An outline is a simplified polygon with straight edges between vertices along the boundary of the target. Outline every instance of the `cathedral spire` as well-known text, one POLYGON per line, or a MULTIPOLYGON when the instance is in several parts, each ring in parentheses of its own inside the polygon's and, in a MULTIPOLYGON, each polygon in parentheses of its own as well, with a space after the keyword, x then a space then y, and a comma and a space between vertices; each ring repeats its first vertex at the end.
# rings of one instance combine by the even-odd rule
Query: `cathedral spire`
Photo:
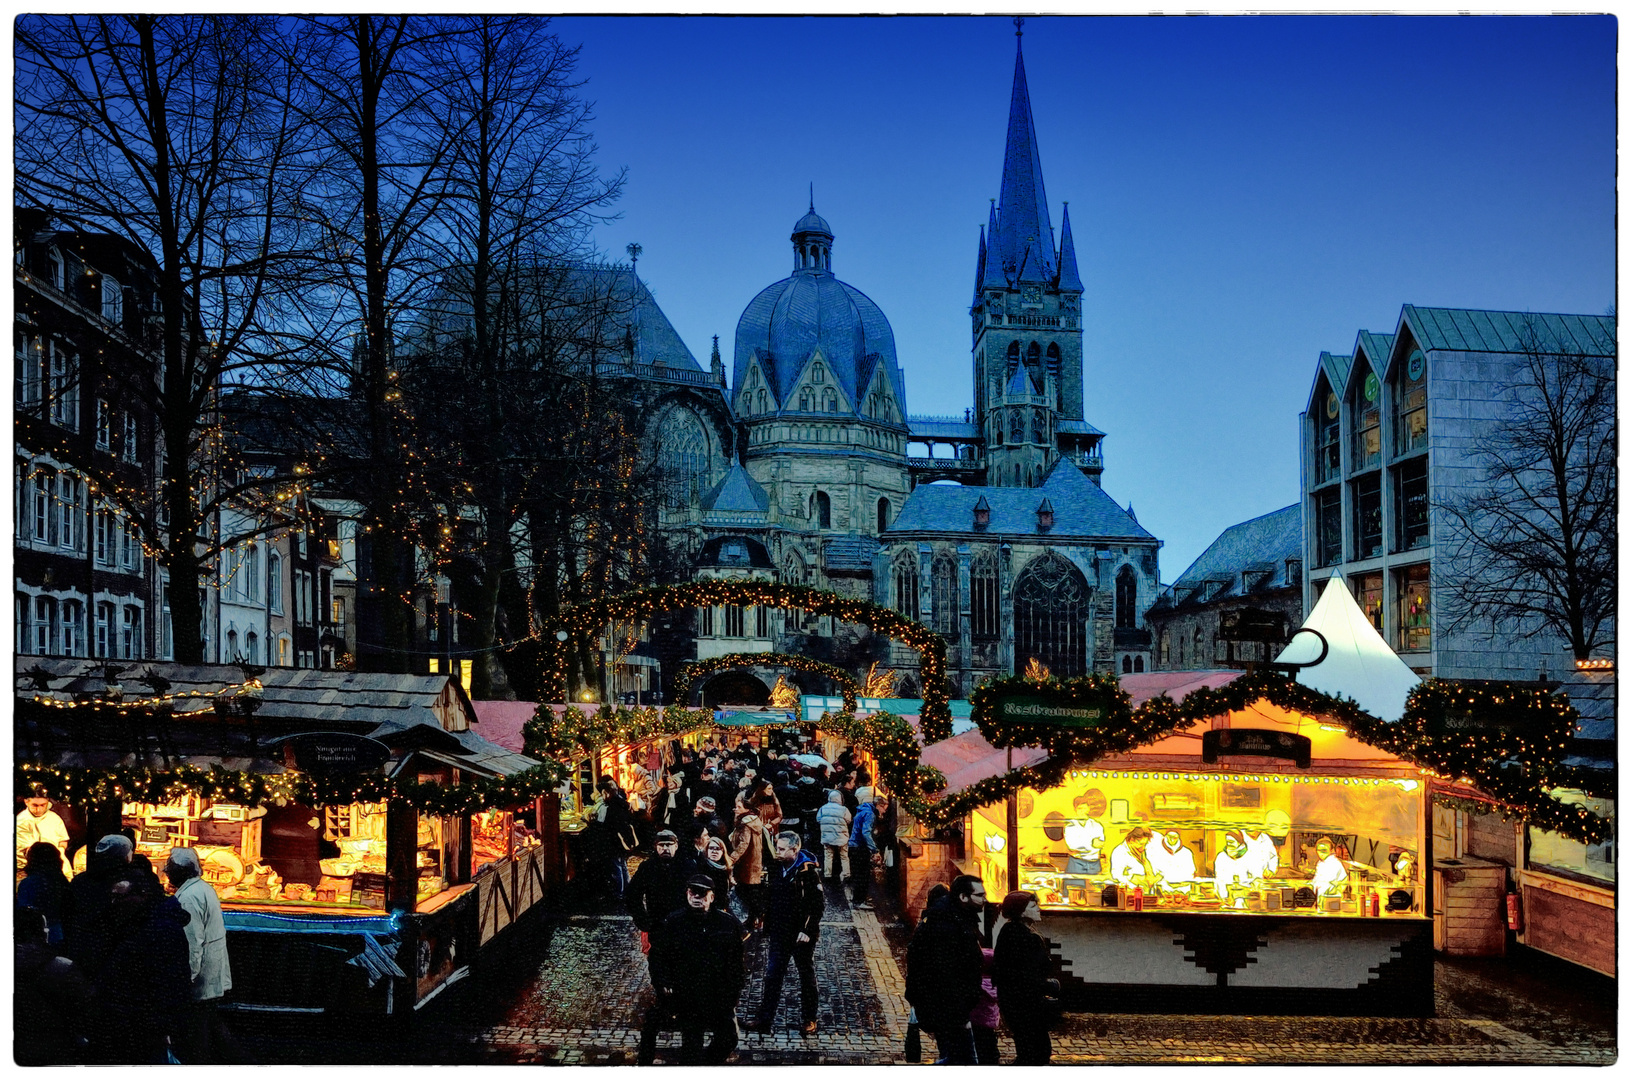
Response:
POLYGON ((1082 292, 1083 288, 1078 272, 1067 203, 1064 204, 1062 229, 1063 237, 1060 245, 1059 262, 1060 262, 1058 288, 1062 291, 1082 292))
POLYGON ((984 226, 981 226, 979 240, 977 266, 973 299, 973 306, 978 307, 982 303, 981 292, 986 269, 987 257, 986 231, 984 226))
POLYGON ((990 206, 988 223, 985 231, 986 245, 986 257, 982 262, 979 283, 982 288, 1005 288, 1008 283, 1005 277, 1003 263, 1004 257, 999 228, 999 219, 995 200, 993 199, 990 206))
POLYGON ((1055 277, 1051 249, 1052 233, 1033 118, 1020 43, 1021 29, 1016 31, 1016 56, 1001 189, 1001 211, 1002 233, 998 247, 1004 269, 1013 272, 1019 268, 1031 244, 1035 241, 1044 264, 1027 267, 1030 273, 1049 280, 1055 277))

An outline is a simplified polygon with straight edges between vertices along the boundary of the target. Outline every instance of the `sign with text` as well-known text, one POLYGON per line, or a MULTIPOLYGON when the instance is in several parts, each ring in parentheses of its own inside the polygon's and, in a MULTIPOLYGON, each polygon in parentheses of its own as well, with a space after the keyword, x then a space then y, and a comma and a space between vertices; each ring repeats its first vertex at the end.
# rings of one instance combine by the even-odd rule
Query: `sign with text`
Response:
POLYGON ((999 710, 999 716, 1004 722, 1047 724, 1064 727, 1097 727, 1104 716, 1104 709, 1096 705, 1075 705, 1039 696, 1016 695, 1003 698, 999 710))
POLYGON ((305 772, 326 775, 359 773, 377 770, 390 756, 390 749, 383 743, 371 738, 342 732, 310 732, 292 736, 282 741, 285 766, 305 772))
POLYGON ((1278 758, 1293 761, 1298 768, 1307 769, 1311 763, 1311 741, 1308 737, 1274 730, 1242 728, 1227 728, 1205 731, 1202 737, 1202 761, 1209 764, 1216 763, 1220 756, 1249 756, 1278 758))

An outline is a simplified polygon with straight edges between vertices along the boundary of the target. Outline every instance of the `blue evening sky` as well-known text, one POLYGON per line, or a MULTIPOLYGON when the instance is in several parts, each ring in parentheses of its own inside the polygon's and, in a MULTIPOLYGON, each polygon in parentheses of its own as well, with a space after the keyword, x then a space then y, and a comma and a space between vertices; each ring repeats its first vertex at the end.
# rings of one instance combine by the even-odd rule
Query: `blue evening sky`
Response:
MULTIPOLYGON (((1602 314, 1615 301, 1616 23, 1612 17, 1040 17, 1025 22, 1026 65, 1052 221, 1068 200, 1084 282, 1086 418, 1107 432, 1104 488, 1162 540, 1161 579, 1173 581, 1222 529, 1298 499, 1298 422, 1321 350, 1349 353, 1359 329, 1392 332, 1403 304, 1602 314)), ((561 17, 553 25, 566 42, 579 42, 602 165, 629 167, 621 219, 598 230, 597 243, 617 259, 631 240, 644 246, 638 269, 695 356, 705 365, 716 333, 729 371, 736 320, 752 296, 791 271, 790 232, 814 183, 815 206, 835 230, 834 272, 877 302, 892 323, 912 414, 960 414, 971 403, 970 306, 978 233, 999 185, 1016 39, 1006 17, 856 18, 561 17)))

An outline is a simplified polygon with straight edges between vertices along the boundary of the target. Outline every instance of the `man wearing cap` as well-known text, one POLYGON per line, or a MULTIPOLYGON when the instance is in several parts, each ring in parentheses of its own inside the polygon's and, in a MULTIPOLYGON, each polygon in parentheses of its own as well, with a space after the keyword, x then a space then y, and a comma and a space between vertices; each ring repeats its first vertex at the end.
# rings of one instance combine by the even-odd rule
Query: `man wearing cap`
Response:
POLYGON ((651 976, 657 1004, 646 1016, 637 1062, 648 1065, 654 1061, 656 1036, 665 1016, 672 1017, 681 1032, 680 1065, 723 1064, 737 1044, 735 1011, 744 984, 742 926, 731 914, 714 908, 714 884, 707 876, 698 874, 687 880, 685 906, 669 915, 652 945, 651 976), (704 1030, 710 1033, 707 1048, 701 1046, 704 1030))
POLYGON ((204 881, 197 852, 193 848, 173 847, 164 872, 176 891, 174 896, 190 917, 186 928, 193 1001, 184 1041, 182 1058, 186 1064, 208 1064, 217 1062, 218 1005, 232 983, 221 905, 214 888, 204 881))
POLYGON ((679 841, 673 830, 663 829, 657 832, 654 839, 654 857, 642 861, 625 892, 625 904, 636 927, 641 932, 643 951, 650 953, 653 935, 657 934, 667 916, 685 906, 685 882, 691 873, 690 863, 678 855, 679 841))
POLYGON ((710 836, 718 836, 723 837, 726 831, 725 827, 716 810, 716 799, 711 795, 703 795, 697 801, 693 816, 693 824, 701 825, 707 829, 710 836))
POLYGON ((98 978, 112 940, 112 886, 128 874, 134 846, 129 838, 116 833, 100 837, 87 861, 87 870, 70 881, 69 915, 66 921, 64 943, 67 952, 88 978, 98 978))

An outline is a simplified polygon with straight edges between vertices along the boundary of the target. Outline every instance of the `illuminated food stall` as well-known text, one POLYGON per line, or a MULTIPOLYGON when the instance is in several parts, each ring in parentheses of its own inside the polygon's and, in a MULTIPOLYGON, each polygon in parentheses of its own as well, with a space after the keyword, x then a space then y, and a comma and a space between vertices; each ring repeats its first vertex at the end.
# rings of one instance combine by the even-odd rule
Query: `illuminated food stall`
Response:
POLYGON ((76 862, 99 836, 124 829, 157 869, 175 846, 193 847, 223 906, 234 978, 228 1009, 407 1013, 467 974, 480 948, 543 894, 530 886, 531 836, 517 828, 509 806, 531 804, 538 762, 500 747, 471 730, 473 712, 457 681, 444 677, 153 663, 111 674, 77 660, 41 660, 32 692, 18 700, 19 728, 31 736, 19 772, 79 798, 86 827, 76 862), (522 797, 482 808, 482 788, 505 791, 512 777, 522 797))
MULTIPOLYGON (((1231 702, 1191 724, 1153 725, 1147 738, 1107 730, 1095 736, 1121 748, 1069 763, 1052 784, 1015 789, 1009 799, 974 808, 967 824, 970 860, 994 897, 1011 887, 1035 891, 1044 913, 1043 933, 1056 947, 1067 1007, 1091 1011, 1431 1015, 1433 966, 1429 778, 1420 769, 1363 740, 1312 702, 1346 697, 1377 717, 1397 719, 1415 677, 1374 634, 1343 588, 1330 588, 1308 624, 1319 629, 1329 656, 1298 671, 1298 681, 1328 697, 1314 699, 1274 676, 1233 686, 1238 673, 1157 673, 1120 679, 1135 704, 1176 690, 1196 693, 1195 702, 1231 702), (1337 593, 1360 621, 1354 626, 1337 593)), ((1072 724, 1071 710, 1060 709, 1058 722, 1072 724)))

